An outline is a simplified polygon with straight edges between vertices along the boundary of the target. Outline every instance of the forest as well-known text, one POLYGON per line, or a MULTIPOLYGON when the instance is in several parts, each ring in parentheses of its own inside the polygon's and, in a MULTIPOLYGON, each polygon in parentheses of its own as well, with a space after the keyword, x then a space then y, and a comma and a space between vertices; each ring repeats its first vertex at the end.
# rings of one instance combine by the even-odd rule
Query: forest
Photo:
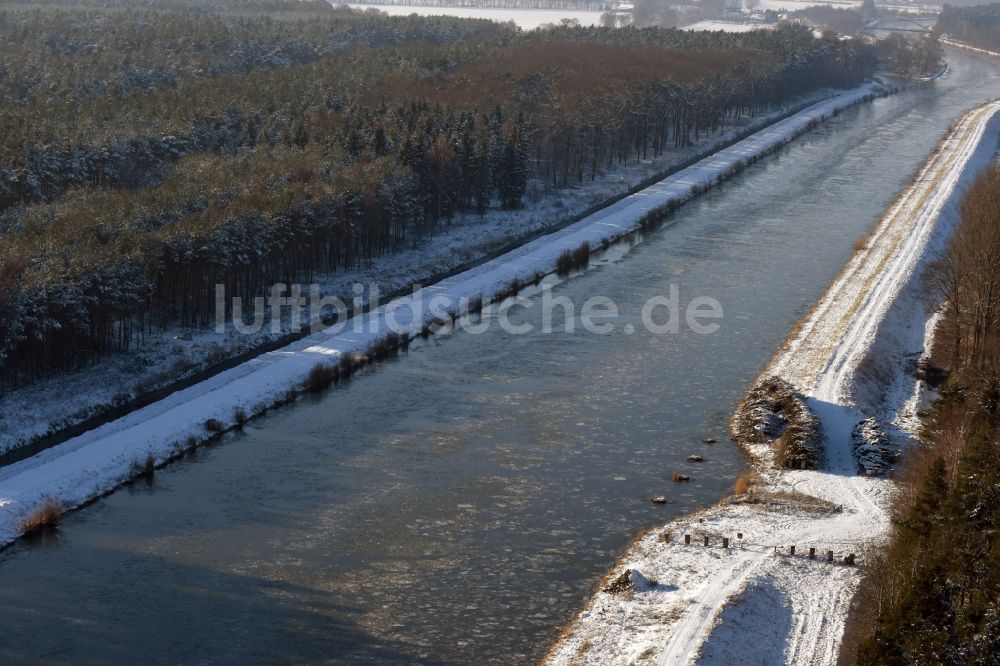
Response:
POLYGON ((223 283, 232 296, 259 296, 271 283, 310 281, 314 275, 353 267, 414 242, 456 216, 522 206, 529 182, 544 190, 581 183, 617 165, 658 155, 745 116, 774 108, 820 87, 852 87, 872 75, 875 57, 864 45, 814 39, 808 29, 794 26, 737 34, 660 29, 564 27, 526 33, 506 24, 440 17, 391 17, 375 12, 294 3, 296 9, 249 13, 240 1, 218 0, 218 11, 191 11, 185 1, 173 8, 7 5, 0 13, 0 284, 0 390, 98 363, 109 354, 130 349, 154 329, 208 325, 214 310, 214 285, 223 283))
POLYGON ((946 35, 952 39, 986 50, 1000 50, 1000 3, 961 7, 944 4, 933 31, 938 35, 946 35))
POLYGON ((888 546, 866 570, 841 663, 880 664, 996 665, 1000 649, 1000 573, 995 563, 1000 559, 1000 460, 995 453, 1000 417, 1000 345, 997 328, 1000 323, 1000 231, 996 224, 996 212, 1000 206, 1000 167, 994 166, 979 178, 966 194, 961 207, 961 221, 945 256, 928 268, 926 283, 931 302, 944 304, 943 318, 937 328, 930 362, 921 364, 917 375, 940 390, 940 397, 927 416, 921 445, 908 454, 901 477, 892 537, 888 546))

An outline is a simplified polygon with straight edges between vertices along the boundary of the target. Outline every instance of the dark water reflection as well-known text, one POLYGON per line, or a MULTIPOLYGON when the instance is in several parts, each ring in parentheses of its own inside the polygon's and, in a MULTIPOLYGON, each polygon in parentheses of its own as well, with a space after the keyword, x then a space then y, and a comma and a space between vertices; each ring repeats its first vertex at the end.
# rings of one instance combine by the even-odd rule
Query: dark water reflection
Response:
MULTIPOLYGON (((579 303, 594 294, 613 298, 623 314, 613 335, 507 335, 495 328, 483 335, 444 335, 342 388, 281 411, 157 474, 154 484, 133 486, 68 517, 58 537, 44 543, 20 544, 0 554, 0 658, 5 662, 102 663, 132 661, 147 663, 333 662, 526 663, 537 659, 631 537, 638 531, 723 497, 745 461, 725 437, 725 421, 740 394, 851 253, 854 241, 868 230, 961 110, 1000 93, 1000 82, 992 62, 954 52, 948 78, 846 113, 676 213, 672 224, 554 291, 579 303), (678 286, 682 305, 700 294, 718 299, 726 313, 715 335, 625 333, 623 323, 636 324, 645 299, 666 293, 670 284, 678 286), (694 475, 692 483, 677 486, 668 479, 676 469, 694 475), (706 456, 703 465, 684 462, 690 452, 706 456), (650 505, 652 494, 667 495, 667 506, 650 505)), ((538 324, 539 307, 516 310, 513 319, 538 324)))

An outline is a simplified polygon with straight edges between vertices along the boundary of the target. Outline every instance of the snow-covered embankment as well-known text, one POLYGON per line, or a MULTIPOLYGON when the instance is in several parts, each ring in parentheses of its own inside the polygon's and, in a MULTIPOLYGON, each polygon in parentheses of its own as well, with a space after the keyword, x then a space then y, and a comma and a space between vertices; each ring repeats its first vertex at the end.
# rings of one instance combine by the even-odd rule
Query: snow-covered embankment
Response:
POLYGON ((869 84, 814 104, 697 163, 562 230, 534 240, 502 256, 385 305, 363 316, 364 325, 315 333, 291 345, 259 357, 27 459, 0 469, 0 546, 17 538, 16 523, 51 497, 66 507, 76 507, 118 486, 150 455, 159 463, 196 442, 212 436, 205 424, 214 419, 213 429, 234 427, 238 409, 252 416, 285 399, 289 392, 301 390, 303 381, 318 362, 336 364, 346 355, 363 354, 388 333, 388 318, 416 335, 442 311, 458 312, 463 302, 488 301, 510 291, 512 283, 526 284, 554 271, 558 256, 587 242, 593 248, 622 237, 701 191, 739 171, 746 164, 782 146, 817 123, 850 106, 882 93, 880 87, 869 84))
POLYGON ((694 515, 684 517, 635 542, 612 577, 618 579, 623 570, 636 572, 630 591, 598 591, 550 653, 550 663, 633 664, 744 663, 835 664, 851 599, 861 576, 857 567, 844 563, 844 556, 854 552, 863 566, 865 551, 887 535, 893 483, 886 478, 861 475, 852 446, 852 430, 868 416, 875 420, 858 429, 872 441, 880 439, 869 432, 875 421, 905 437, 920 390, 914 377, 914 363, 929 339, 931 316, 925 311, 919 279, 927 262, 943 249, 958 217, 957 205, 965 186, 995 157, 1000 123, 1000 103, 994 102, 972 110, 960 119, 911 184, 889 208, 862 249, 858 251, 763 374, 798 392, 822 424, 824 461, 818 470, 775 469, 772 452, 756 444, 749 447, 761 479, 751 492, 694 515))

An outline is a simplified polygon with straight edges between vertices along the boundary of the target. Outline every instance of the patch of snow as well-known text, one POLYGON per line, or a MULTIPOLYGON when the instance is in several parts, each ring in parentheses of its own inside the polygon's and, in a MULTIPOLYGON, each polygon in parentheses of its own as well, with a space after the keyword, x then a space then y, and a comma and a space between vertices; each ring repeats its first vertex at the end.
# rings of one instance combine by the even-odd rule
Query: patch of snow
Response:
POLYGON ((748 593, 729 599, 718 620, 717 629, 701 647, 699 662, 702 666, 730 666, 734 664, 777 664, 782 662, 785 649, 791 638, 794 610, 787 597, 782 578, 775 575, 767 575, 756 579, 748 586, 748 593), (732 639, 753 635, 754 640, 732 639))
POLYGON ((582 26, 595 26, 600 24, 601 11, 566 9, 516 9, 481 7, 463 7, 412 5, 402 4, 347 3, 352 9, 376 9, 390 15, 451 16, 462 18, 486 19, 501 22, 512 22, 522 29, 531 30, 547 24, 559 25, 563 19, 574 20, 582 26))
POLYGON ((775 26, 769 24, 731 21, 717 20, 705 20, 681 27, 682 30, 709 31, 744 32, 761 29, 771 29, 775 26))

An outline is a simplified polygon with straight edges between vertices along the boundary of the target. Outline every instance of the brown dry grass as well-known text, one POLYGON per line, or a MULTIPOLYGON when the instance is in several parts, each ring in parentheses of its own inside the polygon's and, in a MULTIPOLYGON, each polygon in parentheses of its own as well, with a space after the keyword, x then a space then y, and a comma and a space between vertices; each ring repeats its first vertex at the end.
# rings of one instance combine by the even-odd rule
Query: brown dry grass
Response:
POLYGON ((26 517, 19 521, 16 527, 22 535, 27 536, 40 533, 57 527, 61 518, 63 511, 60 505, 51 498, 46 498, 42 506, 26 517))
POLYGON ((311 393, 318 393, 328 388, 337 379, 338 369, 321 361, 309 369, 309 374, 306 378, 303 388, 311 393))
POLYGON ((735 482, 734 487, 734 494, 738 495, 742 495, 748 492, 752 486, 758 483, 759 477, 757 473, 751 469, 740 473, 735 482))

